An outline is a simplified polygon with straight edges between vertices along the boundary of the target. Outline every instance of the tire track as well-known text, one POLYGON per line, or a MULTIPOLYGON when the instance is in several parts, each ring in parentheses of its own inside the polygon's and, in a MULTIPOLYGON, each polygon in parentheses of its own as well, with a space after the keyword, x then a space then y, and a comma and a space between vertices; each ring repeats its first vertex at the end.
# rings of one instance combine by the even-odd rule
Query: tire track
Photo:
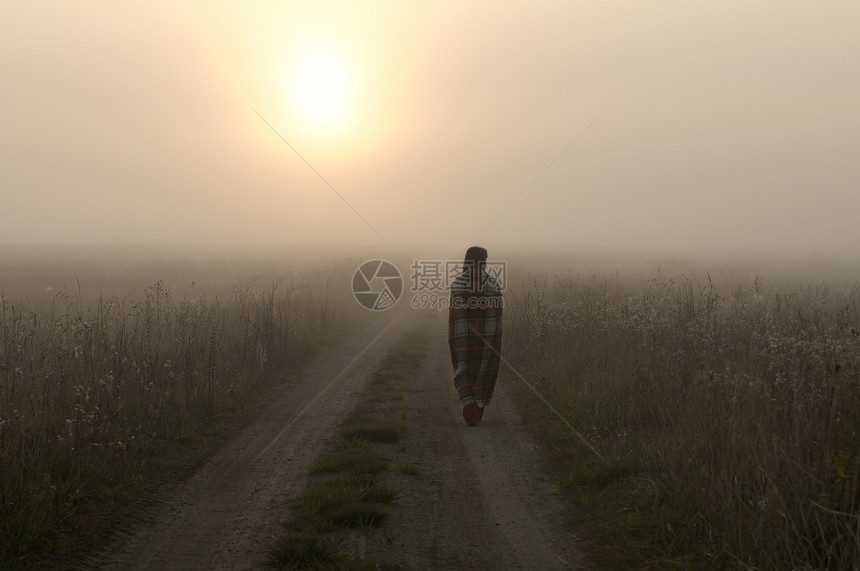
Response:
POLYGON ((171 496, 149 511, 142 521, 95 555, 82 562, 82 566, 91 569, 258 569, 266 551, 281 532, 281 522, 286 518, 289 500, 299 492, 322 442, 330 438, 343 415, 351 409, 354 399, 403 326, 402 316, 392 316, 383 323, 348 341, 342 346, 313 360, 294 381, 278 387, 261 414, 203 465, 171 496))
POLYGON ((418 467, 418 477, 392 473, 387 477, 404 490, 402 496, 392 507, 388 533, 376 533, 370 540, 358 541, 359 556, 368 555, 382 561, 399 561, 414 569, 587 569, 576 538, 563 530, 557 489, 542 476, 541 463, 532 441, 513 404, 507 383, 517 382, 513 375, 500 375, 494 399, 478 427, 465 426, 454 387, 444 321, 437 316, 427 324, 434 329, 427 358, 408 386, 407 410, 408 434, 402 451, 390 450, 391 461, 418 467))

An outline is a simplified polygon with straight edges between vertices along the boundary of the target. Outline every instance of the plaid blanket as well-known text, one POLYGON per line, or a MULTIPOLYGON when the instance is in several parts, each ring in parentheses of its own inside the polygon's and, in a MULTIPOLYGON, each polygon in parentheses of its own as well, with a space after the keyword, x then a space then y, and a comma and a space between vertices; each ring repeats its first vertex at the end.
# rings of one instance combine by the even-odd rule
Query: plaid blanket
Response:
POLYGON ((491 401, 499 369, 502 329, 502 312, 503 302, 499 286, 495 279, 482 270, 480 287, 472 287, 471 271, 467 270, 452 282, 449 312, 449 323, 448 340, 454 373, 454 383, 463 406, 474 402, 480 407, 486 406, 491 401))

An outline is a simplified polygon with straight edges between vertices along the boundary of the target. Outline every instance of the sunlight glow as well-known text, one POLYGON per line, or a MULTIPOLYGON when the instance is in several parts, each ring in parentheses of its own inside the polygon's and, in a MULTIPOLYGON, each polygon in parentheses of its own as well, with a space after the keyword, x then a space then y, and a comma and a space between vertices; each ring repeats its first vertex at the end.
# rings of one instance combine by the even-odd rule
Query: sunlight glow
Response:
POLYGON ((317 50, 304 53, 293 70, 291 77, 291 89, 297 110, 303 122, 307 123, 309 127, 317 129, 329 129, 341 127, 350 103, 352 88, 350 76, 341 60, 328 51, 317 50))

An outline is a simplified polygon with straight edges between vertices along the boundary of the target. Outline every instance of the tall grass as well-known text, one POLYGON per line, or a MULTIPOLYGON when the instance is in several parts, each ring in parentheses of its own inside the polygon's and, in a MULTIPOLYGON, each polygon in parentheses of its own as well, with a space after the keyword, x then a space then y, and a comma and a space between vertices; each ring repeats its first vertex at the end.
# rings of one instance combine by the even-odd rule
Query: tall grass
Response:
MULTIPOLYGON (((73 529, 84 524, 92 509, 129 492, 166 457, 188 446, 194 446, 242 403, 248 402, 276 372, 299 364, 343 321, 355 302, 330 293, 325 285, 331 276, 319 272, 262 287, 248 284, 211 295, 193 285, 183 292, 158 281, 139 293, 87 301, 64 288, 49 295, 0 292, 0 563, 43 545, 47 534, 59 528, 73 529)), ((348 276, 333 275, 348 285, 348 276)))
POLYGON ((648 485, 651 505, 618 508, 614 517, 622 519, 624 510, 644 510, 657 521, 637 548, 636 565, 684 561, 684 565, 772 569, 805 568, 856 569, 860 554, 860 283, 849 283, 841 287, 813 281, 719 283, 690 276, 639 278, 566 275, 530 280, 508 295, 505 349, 514 366, 528 372, 542 392, 612 460, 629 489, 648 485))

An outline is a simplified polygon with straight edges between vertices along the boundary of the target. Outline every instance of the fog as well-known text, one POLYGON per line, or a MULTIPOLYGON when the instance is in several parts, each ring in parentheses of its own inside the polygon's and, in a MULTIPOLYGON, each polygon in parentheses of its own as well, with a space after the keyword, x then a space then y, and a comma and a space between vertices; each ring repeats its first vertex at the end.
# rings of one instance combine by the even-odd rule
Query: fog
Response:
POLYGON ((112 3, 34 2, 6 3, 0 18, 0 246, 103 245, 114 248, 359 249, 381 253, 401 249, 460 251, 476 241, 495 252, 558 251, 584 255, 748 256, 790 258, 860 258, 860 78, 859 5, 853 2, 622 2, 382 2, 112 3), (327 125, 313 124, 309 110, 300 108, 291 78, 309 49, 334 54, 345 71, 342 112, 327 125))

